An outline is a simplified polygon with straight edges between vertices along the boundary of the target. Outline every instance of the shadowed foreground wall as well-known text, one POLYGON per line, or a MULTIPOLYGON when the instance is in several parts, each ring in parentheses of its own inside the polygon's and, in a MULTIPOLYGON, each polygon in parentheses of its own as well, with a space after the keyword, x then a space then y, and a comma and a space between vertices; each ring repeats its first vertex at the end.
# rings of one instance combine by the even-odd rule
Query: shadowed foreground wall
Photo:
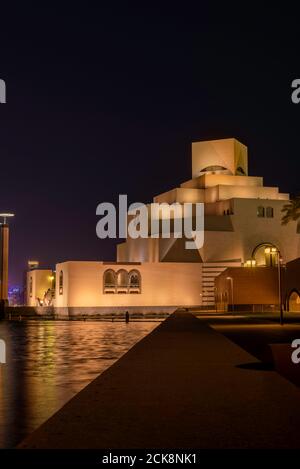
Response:
POLYGON ((270 267, 254 267, 250 268, 242 267, 234 267, 227 269, 216 278, 216 292, 219 306, 225 303, 232 304, 232 284, 233 286, 233 303, 236 305, 250 305, 254 304, 269 305, 277 305, 279 301, 278 282, 278 269, 270 267))

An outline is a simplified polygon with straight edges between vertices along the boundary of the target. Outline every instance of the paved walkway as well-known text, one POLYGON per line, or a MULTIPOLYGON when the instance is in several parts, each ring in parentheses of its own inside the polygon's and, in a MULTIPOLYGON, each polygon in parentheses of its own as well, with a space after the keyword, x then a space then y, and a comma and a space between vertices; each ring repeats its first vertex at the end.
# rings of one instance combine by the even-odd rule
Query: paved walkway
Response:
POLYGON ((117 362, 83 390, 23 442, 19 447, 28 448, 202 448, 261 448, 300 447, 300 390, 273 371, 263 371, 252 366, 238 367, 259 361, 252 356, 192 315, 185 313, 175 313, 135 346, 117 362))

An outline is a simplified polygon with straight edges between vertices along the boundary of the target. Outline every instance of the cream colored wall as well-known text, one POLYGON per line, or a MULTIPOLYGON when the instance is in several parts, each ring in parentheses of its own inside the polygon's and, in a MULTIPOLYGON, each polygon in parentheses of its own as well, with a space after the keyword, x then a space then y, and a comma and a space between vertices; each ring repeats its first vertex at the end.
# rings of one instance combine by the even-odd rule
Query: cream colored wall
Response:
POLYGON ((117 262, 159 262, 159 239, 155 238, 142 238, 132 239, 128 237, 127 241, 121 244, 121 248, 117 247, 117 262))
POLYGON ((196 142, 192 143, 192 176, 193 178, 197 177, 202 170, 207 167, 216 165, 224 167, 231 171, 234 175, 238 166, 242 167, 246 175, 248 172, 247 147, 233 138, 228 139, 214 140, 210 141, 196 142))
MULTIPOLYGON (((268 242, 277 246, 282 253, 285 262, 300 256, 300 236, 297 232, 297 223, 292 222, 285 226, 281 226, 282 207, 287 202, 279 200, 238 198, 214 204, 205 204, 206 212, 205 222, 204 245, 199 251, 203 262, 238 260, 244 262, 250 258, 255 247, 260 244, 268 242), (265 207, 274 207, 274 218, 257 218, 257 208, 261 205, 265 207), (234 215, 222 215, 223 211, 229 209, 234 215)), ((127 262, 156 262, 163 259, 161 246, 167 243, 163 239, 141 239, 133 240, 129 238, 127 242, 123 244, 118 253, 118 261, 127 262)), ((184 260, 180 252, 180 261, 184 260)))
MULTIPOLYGON (((205 261, 236 259, 247 259, 251 250, 255 247, 254 243, 263 242, 267 239, 276 238, 274 233, 278 233, 277 244, 282 244, 283 238, 287 234, 293 238, 287 249, 287 259, 299 254, 298 243, 299 238, 294 227, 281 228, 281 214, 267 221, 259 220, 258 223, 263 224, 263 229, 259 236, 255 233, 257 220, 256 209, 262 203, 267 204, 271 201, 280 202, 280 208, 289 198, 289 194, 280 193, 278 187, 263 187, 263 177, 240 176, 221 174, 204 174, 182 184, 180 188, 176 188, 155 197, 154 202, 171 204, 175 202, 182 203, 187 202, 191 203, 204 202, 204 208, 206 217, 205 234, 205 244, 201 252, 201 258, 205 261), (238 212, 233 209, 233 200, 244 200, 243 210, 238 212), (226 223, 223 217, 224 211, 234 213, 226 223), (266 223, 272 226, 272 229, 268 229, 266 223)), ((247 167, 247 151, 245 146, 233 139, 205 142, 197 142, 193 144, 193 173, 198 168, 217 164, 232 169, 233 174, 240 163, 240 158, 247 167)), ((161 246, 168 244, 163 239, 139 239, 133 240, 128 238, 126 242, 121 244, 117 249, 117 260, 124 262, 159 262, 165 257, 161 254, 166 250, 161 246)), ((181 251, 177 259, 173 251, 171 261, 190 260, 190 256, 184 257, 181 251)))
POLYGON ((225 213, 228 209, 231 213, 232 209, 232 204, 233 206, 232 198, 228 200, 221 201, 210 203, 205 203, 204 209, 206 215, 218 215, 223 216, 225 209, 225 213))
POLYGON ((55 301, 55 305, 58 307, 66 307, 68 306, 69 296, 69 278, 68 274, 69 262, 65 262, 56 265, 56 282, 55 301), (59 294, 59 278, 61 270, 63 273, 63 294, 59 294))
POLYGON ((129 258, 128 247, 128 243, 126 242, 122 242, 124 243, 119 243, 117 246, 116 254, 116 258, 118 262, 130 262, 129 258))
POLYGON ((199 305, 201 301, 201 275, 202 269, 201 264, 177 263, 149 263, 140 265, 112 264, 104 264, 100 262, 67 262, 56 265, 57 273, 62 269, 66 274, 63 281, 65 281, 63 295, 57 298, 56 306, 85 307, 110 306, 162 306, 199 305), (142 281, 142 294, 103 294, 103 274, 109 267, 116 271, 122 268, 127 270, 136 269, 141 273, 142 281))
POLYGON ((251 258, 254 248, 260 244, 267 243, 274 244, 281 252, 284 262, 294 259, 300 256, 300 236, 297 232, 297 226, 296 222, 292 222, 287 225, 281 225, 282 208, 285 203, 284 201, 276 200, 232 199, 232 205, 233 215, 222 215, 230 221, 231 231, 208 231, 206 226, 204 237, 204 247, 199 251, 204 262, 221 261, 239 259, 243 262, 251 258), (274 218, 263 218, 257 217, 257 209, 260 205, 265 207, 272 207, 274 211, 274 218))
POLYGON ((167 203, 171 204, 175 202, 183 203, 188 202, 192 203, 201 202, 209 203, 238 197, 243 198, 265 198, 279 200, 288 200, 290 194, 280 193, 278 187, 267 187, 263 186, 263 179, 259 177, 238 176, 218 175, 208 174, 182 184, 180 188, 177 188, 154 197, 154 202, 159 203, 167 203))
POLYGON ((52 280, 49 278, 53 275, 51 270, 35 269, 37 270, 27 271, 27 306, 37 306, 37 298, 43 299, 45 293, 52 285, 52 280), (30 279, 32 276, 32 295, 30 295, 30 279))
POLYGON ((233 145, 234 143, 234 160, 235 168, 242 167, 246 176, 248 173, 248 150, 247 146, 243 145, 242 143, 235 139, 232 140, 234 140, 233 145))
POLYGON ((203 187, 207 188, 219 185, 226 186, 224 185, 233 186, 262 187, 263 185, 263 177, 245 176, 241 176, 221 175, 207 174, 199 177, 199 183, 200 187, 203 187))
POLYGON ((222 231, 205 231, 204 236, 204 246, 200 250, 200 254, 203 262, 211 262, 220 261, 218 262, 236 261, 243 262, 243 250, 242 241, 237 233, 230 231, 226 232, 222 231))
POLYGON ((185 182, 181 184, 181 188, 194 188, 203 189, 219 185, 240 186, 248 186, 263 187, 263 177, 247 176, 242 176, 219 174, 205 174, 191 180, 185 182))
POLYGON ((287 225, 281 225, 282 212, 281 211, 286 202, 278 200, 262 200, 234 199, 234 216, 232 216, 232 221, 234 229, 240 241, 243 248, 243 256, 245 260, 250 258, 253 250, 256 246, 262 243, 269 242, 275 245, 281 252, 284 262, 297 258, 300 254, 300 236, 297 232, 297 222, 291 222, 287 225), (257 217, 256 212, 259 205, 266 207, 272 207, 274 211, 274 218, 263 218, 257 217))
POLYGON ((239 186, 220 185, 212 187, 205 189, 205 202, 209 203, 236 198, 249 198, 253 199, 262 198, 260 199, 288 200, 289 196, 286 194, 279 194, 278 187, 266 187, 244 186, 239 186))
POLYGON ((155 203, 166 203, 170 204, 177 203, 197 203, 204 202, 205 198, 205 193, 204 189, 177 188, 159 195, 153 198, 155 203))

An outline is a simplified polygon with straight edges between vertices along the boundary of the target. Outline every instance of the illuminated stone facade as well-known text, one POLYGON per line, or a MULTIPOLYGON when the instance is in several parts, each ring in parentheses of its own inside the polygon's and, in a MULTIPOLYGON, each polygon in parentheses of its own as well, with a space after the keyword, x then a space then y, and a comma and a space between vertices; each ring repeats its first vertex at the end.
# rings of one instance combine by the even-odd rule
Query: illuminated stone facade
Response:
POLYGON ((292 222, 285 226, 281 225, 282 209, 289 199, 289 194, 281 193, 277 187, 264 187, 262 177, 248 176, 248 164, 247 147, 233 138, 206 142, 196 142, 192 144, 192 170, 193 178, 176 188, 155 197, 154 202, 171 204, 177 202, 181 204, 203 202, 205 210, 205 225, 204 246, 198 251, 189 251, 184 248, 184 239, 141 239, 137 240, 129 239, 118 247, 118 261, 169 262, 193 262, 200 263, 202 267, 201 304, 207 306, 215 304, 215 277, 227 267, 241 266, 248 261, 254 261, 257 266, 266 265, 273 265, 267 252, 268 248, 275 248, 280 251, 284 263, 298 257, 300 252, 299 235, 296 222, 292 222))
POLYGON ((262 177, 248 176, 248 162, 247 147, 233 138, 204 142, 196 142, 192 144, 192 178, 181 185, 155 197, 154 203, 204 203, 205 227, 204 246, 198 250, 186 250, 185 239, 166 238, 128 239, 119 245, 117 251, 117 263, 106 264, 99 262, 66 262, 57 265, 56 294, 56 308, 139 307, 164 307, 189 306, 214 307, 216 294, 215 277, 229 267, 239 267, 248 262, 252 262, 257 266, 267 265, 272 266, 276 264, 277 258, 270 254, 271 250, 279 251, 284 263, 300 256, 299 235, 296 222, 292 222, 285 226, 281 225, 282 207, 289 199, 289 195, 280 192, 277 187, 264 187, 262 177), (132 270, 136 271, 140 284, 135 290, 131 284, 132 270), (58 281, 58 274, 62 272, 63 280, 58 281))

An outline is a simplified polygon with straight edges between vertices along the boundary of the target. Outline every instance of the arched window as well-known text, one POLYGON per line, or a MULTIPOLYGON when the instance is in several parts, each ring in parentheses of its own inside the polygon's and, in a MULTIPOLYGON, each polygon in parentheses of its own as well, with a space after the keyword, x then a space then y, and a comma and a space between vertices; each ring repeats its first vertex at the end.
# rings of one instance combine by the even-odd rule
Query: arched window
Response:
POLYGON ((61 270, 59 274, 59 295, 62 295, 63 293, 63 271, 61 270))
POLYGON ((115 270, 109 269, 105 271, 103 275, 103 288, 105 293, 115 293, 116 283, 116 276, 114 271, 115 270))
POLYGON ((199 175, 206 174, 231 174, 231 173, 228 169, 228 168, 218 165, 212 165, 204 168, 199 172, 199 175))
POLYGON ((115 287, 115 274, 113 270, 111 269, 110 269, 104 272, 104 286, 107 287, 115 287))
POLYGON ((225 171, 228 169, 222 166, 216 165, 212 165, 214 166, 209 166, 201 170, 203 171, 200 172, 204 172, 221 171, 225 171))
POLYGON ((139 271, 134 269, 129 272, 129 292, 132 293, 140 293, 141 291, 141 276, 139 271))
POLYGON ((294 291, 291 292, 289 298, 289 311, 292 312, 299 312, 300 310, 300 297, 298 292, 294 290, 294 291))
POLYGON ((278 260, 280 256, 279 251, 277 247, 271 243, 263 243, 259 245, 253 250, 252 256, 252 260, 254 260, 257 267, 258 266, 262 266, 273 267, 278 265, 278 260))
POLYGON ((274 216, 274 211, 272 207, 267 207, 266 210, 266 217, 269 218, 273 218, 274 216))
POLYGON ((126 270, 122 269, 121 269, 117 272, 116 276, 117 284, 117 292, 120 293, 127 293, 128 287, 128 273, 126 270))
POLYGON ((264 217, 265 215, 265 210, 263 206, 259 206, 258 208, 257 206, 257 216, 260 217, 264 217))

